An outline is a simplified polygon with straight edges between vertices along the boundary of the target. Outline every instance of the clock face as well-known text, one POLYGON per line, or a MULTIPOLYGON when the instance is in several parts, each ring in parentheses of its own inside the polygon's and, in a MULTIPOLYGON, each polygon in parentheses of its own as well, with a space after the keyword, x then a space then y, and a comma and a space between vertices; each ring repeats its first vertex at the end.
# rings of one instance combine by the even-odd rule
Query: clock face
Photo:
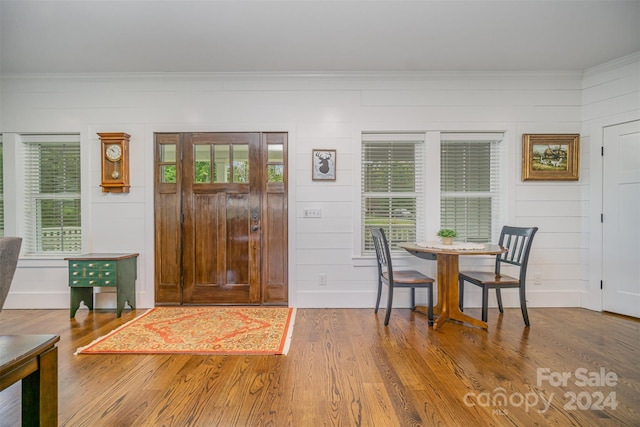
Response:
POLYGON ((117 161, 121 158, 122 154, 122 150, 121 146, 116 144, 111 144, 113 145, 108 145, 106 148, 106 154, 107 158, 111 161, 117 161))

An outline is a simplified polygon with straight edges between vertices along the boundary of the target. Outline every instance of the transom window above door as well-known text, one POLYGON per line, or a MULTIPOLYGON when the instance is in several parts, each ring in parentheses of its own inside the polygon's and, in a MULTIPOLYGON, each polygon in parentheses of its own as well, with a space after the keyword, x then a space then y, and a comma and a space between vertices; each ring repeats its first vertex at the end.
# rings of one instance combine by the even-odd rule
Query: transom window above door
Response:
POLYGON ((194 183, 249 183, 249 146, 246 144, 196 144, 194 147, 194 183))

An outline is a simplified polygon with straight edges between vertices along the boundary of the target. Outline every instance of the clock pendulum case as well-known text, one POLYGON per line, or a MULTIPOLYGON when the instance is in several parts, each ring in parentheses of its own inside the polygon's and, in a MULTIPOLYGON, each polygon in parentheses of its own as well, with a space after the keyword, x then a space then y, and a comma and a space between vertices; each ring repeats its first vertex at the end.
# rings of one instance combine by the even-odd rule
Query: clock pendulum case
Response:
POLYGON ((120 132, 113 132, 111 133, 98 133, 101 141, 101 169, 102 173, 101 178, 101 182, 102 192, 123 193, 128 193, 130 188, 129 177, 129 143, 130 135, 120 132))

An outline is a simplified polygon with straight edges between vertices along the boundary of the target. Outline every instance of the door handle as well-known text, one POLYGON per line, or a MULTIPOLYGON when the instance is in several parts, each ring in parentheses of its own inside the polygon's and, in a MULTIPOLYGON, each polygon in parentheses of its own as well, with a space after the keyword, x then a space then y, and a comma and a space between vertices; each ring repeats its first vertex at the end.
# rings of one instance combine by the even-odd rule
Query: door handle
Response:
POLYGON ((251 231, 256 232, 259 228, 259 210, 256 208, 252 208, 251 211, 251 231))

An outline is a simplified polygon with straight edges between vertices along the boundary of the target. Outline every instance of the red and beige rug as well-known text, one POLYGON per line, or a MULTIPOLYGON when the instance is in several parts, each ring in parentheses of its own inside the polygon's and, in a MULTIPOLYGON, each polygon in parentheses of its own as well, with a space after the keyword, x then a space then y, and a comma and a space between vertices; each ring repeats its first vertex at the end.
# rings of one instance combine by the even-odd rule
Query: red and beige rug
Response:
POLYGON ((262 355, 287 354, 295 318, 295 309, 284 307, 155 307, 88 345, 77 350, 76 354, 168 354, 233 355, 262 355))

